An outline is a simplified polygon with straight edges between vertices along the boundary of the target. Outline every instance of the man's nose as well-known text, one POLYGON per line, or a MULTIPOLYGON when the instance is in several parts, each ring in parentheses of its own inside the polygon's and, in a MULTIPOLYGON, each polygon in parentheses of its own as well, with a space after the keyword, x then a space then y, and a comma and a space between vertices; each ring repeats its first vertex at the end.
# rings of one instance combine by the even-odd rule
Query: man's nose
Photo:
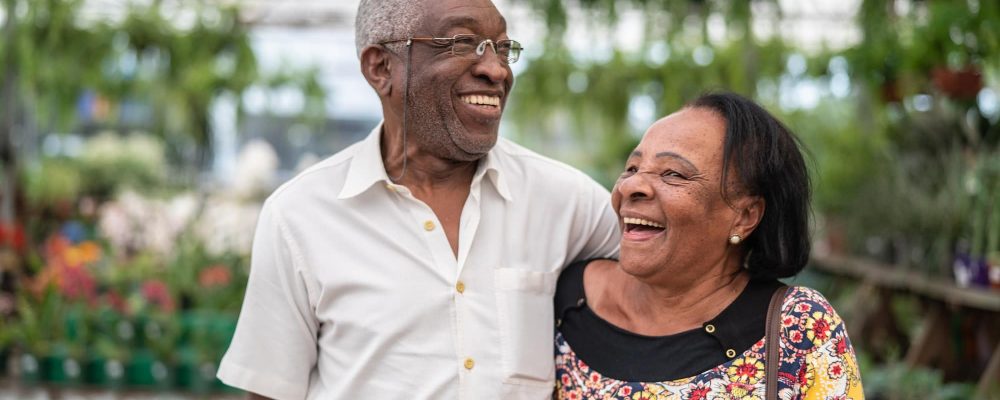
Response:
POLYGON ((502 82, 509 77, 510 71, 506 61, 498 54, 495 43, 491 40, 485 40, 477 47, 476 52, 479 57, 476 62, 475 71, 476 75, 485 77, 492 82, 497 83, 502 82))

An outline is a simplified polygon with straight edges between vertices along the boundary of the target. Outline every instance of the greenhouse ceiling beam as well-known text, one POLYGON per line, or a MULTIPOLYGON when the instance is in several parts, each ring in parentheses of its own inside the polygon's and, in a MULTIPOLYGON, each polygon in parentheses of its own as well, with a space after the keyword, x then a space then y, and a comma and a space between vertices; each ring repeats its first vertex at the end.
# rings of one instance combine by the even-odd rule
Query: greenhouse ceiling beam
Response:
MULTIPOLYGON (((271 0, 161 0, 158 5, 169 15, 182 15, 197 10, 201 5, 236 6, 240 11, 240 21, 251 26, 275 27, 312 28, 348 28, 353 26, 358 1, 301 0, 293 1, 271 0)), ((130 7, 150 5, 152 0, 84 0, 81 16, 85 20, 117 20, 123 18, 130 7)))

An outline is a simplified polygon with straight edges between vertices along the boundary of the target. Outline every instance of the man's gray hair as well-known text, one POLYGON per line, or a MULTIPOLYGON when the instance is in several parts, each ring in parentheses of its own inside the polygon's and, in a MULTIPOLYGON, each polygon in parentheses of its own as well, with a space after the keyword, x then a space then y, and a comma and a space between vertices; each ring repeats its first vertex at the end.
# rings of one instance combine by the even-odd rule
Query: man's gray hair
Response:
POLYGON ((359 58, 362 50, 367 46, 390 40, 405 39, 413 35, 415 27, 422 15, 422 10, 424 6, 424 1, 418 0, 361 0, 358 8, 355 25, 356 31, 356 47, 359 58))

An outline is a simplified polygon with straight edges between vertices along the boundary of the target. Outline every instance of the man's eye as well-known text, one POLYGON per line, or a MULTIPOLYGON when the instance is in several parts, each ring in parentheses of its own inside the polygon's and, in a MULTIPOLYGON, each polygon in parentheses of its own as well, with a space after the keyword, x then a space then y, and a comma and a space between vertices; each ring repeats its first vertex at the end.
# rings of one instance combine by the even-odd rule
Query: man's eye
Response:
POLYGON ((669 177, 684 178, 684 176, 677 172, 675 171, 669 170, 660 175, 663 177, 669 177))
POLYGON ((475 37, 471 36, 458 36, 453 39, 456 46, 475 46, 478 44, 475 37))

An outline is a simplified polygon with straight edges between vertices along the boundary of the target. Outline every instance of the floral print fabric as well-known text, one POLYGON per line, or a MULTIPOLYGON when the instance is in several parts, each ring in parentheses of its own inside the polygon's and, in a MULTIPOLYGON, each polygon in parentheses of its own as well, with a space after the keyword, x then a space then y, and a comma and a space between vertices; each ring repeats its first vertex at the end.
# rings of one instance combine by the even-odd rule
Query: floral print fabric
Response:
MULTIPOLYGON (((845 399, 864 399, 856 359, 842 320, 824 297, 816 291, 805 287, 793 287, 784 299, 781 314, 780 366, 778 372, 778 398, 784 400, 845 399)), ((555 337, 556 350, 556 390, 553 398, 562 399, 693 400, 763 400, 765 396, 765 342, 763 338, 747 350, 726 363, 692 377, 663 382, 631 382, 605 377, 578 358, 559 331, 555 337)))

